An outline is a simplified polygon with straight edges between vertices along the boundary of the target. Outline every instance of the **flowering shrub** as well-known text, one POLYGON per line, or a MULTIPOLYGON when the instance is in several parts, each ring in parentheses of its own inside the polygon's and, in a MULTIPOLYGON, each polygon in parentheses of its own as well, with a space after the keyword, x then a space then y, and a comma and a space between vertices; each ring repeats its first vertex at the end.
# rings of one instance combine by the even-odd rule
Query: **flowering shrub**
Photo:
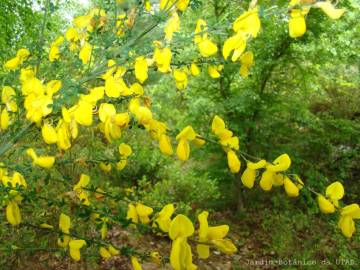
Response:
MULTIPOLYGON (((154 3, 146 1, 117 1, 111 9, 93 8, 84 15, 75 18, 65 33, 49 43, 48 51, 36 54, 25 48, 19 49, 14 57, 3 64, 8 73, 2 87, 0 166, 1 197, 7 223, 15 227, 26 227, 57 236, 57 246, 65 250, 73 260, 80 261, 83 249, 95 248, 99 256, 106 260, 114 256, 128 256, 134 269, 142 269, 141 261, 152 260, 161 265, 169 262, 175 270, 197 269, 192 258, 194 253, 203 260, 210 256, 210 249, 216 249, 225 254, 234 254, 238 248, 227 236, 229 229, 228 225, 210 226, 207 211, 202 211, 198 216, 198 226, 188 217, 178 212, 174 203, 161 206, 150 206, 134 199, 129 190, 115 190, 106 178, 115 170, 120 171, 131 164, 131 159, 134 154, 130 141, 124 141, 122 135, 137 129, 147 133, 165 156, 175 156, 184 163, 188 160, 193 148, 214 144, 222 148, 227 156, 229 170, 235 174, 240 173, 242 161, 246 163, 246 168, 241 174, 241 183, 250 190, 258 182, 259 187, 268 192, 275 186, 283 186, 288 197, 298 197, 302 188, 307 189, 316 196, 321 211, 325 214, 339 213, 339 227, 344 235, 350 238, 355 231, 355 220, 360 218, 360 208, 358 204, 343 205, 340 201, 345 194, 343 186, 338 180, 327 187, 325 193, 315 191, 302 180, 299 175, 289 172, 292 159, 285 153, 271 161, 249 155, 241 150, 239 139, 227 126, 220 116, 214 115, 209 134, 199 134, 190 124, 178 132, 151 111, 151 97, 146 95, 147 81, 157 74, 173 77, 177 91, 186 91, 189 80, 195 79, 202 72, 207 72, 210 78, 218 79, 226 65, 239 65, 239 75, 246 79, 255 63, 254 53, 246 49, 252 39, 261 37, 261 23, 258 4, 253 0, 248 9, 233 22, 232 32, 221 47, 216 43, 212 34, 213 29, 200 17, 193 33, 184 33, 194 54, 187 59, 177 59, 175 52, 183 48, 173 41, 173 36, 181 32, 181 15, 189 9, 190 0, 164 0, 154 3), (108 240, 108 227, 116 225, 162 236, 172 240, 170 253, 160 257, 156 251, 144 253, 138 251, 129 245, 117 246, 108 240), (76 234, 76 226, 92 226, 97 227, 98 237, 76 234), (78 177, 74 180, 74 165, 82 167, 78 177), (152 31, 159 28, 161 32, 151 36, 152 31), (145 39, 151 46, 141 46, 145 39), (195 252, 190 244, 197 246, 195 252), (47 188, 56 185, 56 190, 47 188)), ((344 9, 335 8, 330 2, 291 0, 285 13, 289 12, 289 36, 297 39, 306 32, 306 16, 311 8, 319 8, 332 19, 338 19, 343 15, 344 9)), ((3 245, 11 250, 13 246, 3 245)))

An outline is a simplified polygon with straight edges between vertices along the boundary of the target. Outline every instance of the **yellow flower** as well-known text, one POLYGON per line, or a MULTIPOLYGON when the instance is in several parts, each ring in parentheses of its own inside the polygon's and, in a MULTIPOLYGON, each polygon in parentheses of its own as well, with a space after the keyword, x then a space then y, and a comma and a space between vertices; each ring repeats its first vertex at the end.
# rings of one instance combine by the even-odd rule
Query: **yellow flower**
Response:
POLYGON ((220 77, 221 75, 219 71, 221 71, 223 69, 223 65, 217 65, 219 66, 213 65, 209 65, 208 68, 208 72, 211 77, 215 79, 221 78, 220 77))
POLYGON ((28 156, 30 156, 33 160, 33 164, 48 169, 52 167, 55 162, 55 157, 49 156, 42 156, 38 157, 35 152, 34 149, 30 148, 26 150, 26 152, 28 156))
POLYGON ((260 180, 260 186, 263 190, 267 191, 271 190, 272 186, 273 186, 275 173, 272 171, 266 169, 263 173, 260 180))
POLYGON ((222 118, 221 118, 217 115, 215 115, 212 121, 212 132, 218 136, 225 130, 225 123, 222 118))
POLYGON ((58 244, 60 247, 64 247, 64 248, 68 246, 70 240, 70 236, 68 234, 70 233, 71 221, 69 216, 63 213, 61 213, 59 219, 59 230, 60 230, 65 234, 60 238, 58 238, 58 244))
POLYGON ((161 152, 166 155, 172 155, 173 153, 172 144, 171 146, 170 138, 165 134, 161 134, 160 136, 159 143, 159 147, 161 152))
POLYGON ((198 43, 198 48, 200 52, 200 54, 204 57, 209 57, 217 53, 218 50, 217 45, 210 40, 208 39, 204 39, 198 43))
POLYGON ((6 108, 4 108, 1 113, 0 120, 0 126, 1 130, 5 130, 9 127, 10 123, 10 117, 6 108))
POLYGON ((318 200, 319 207, 322 213, 327 214, 336 212, 335 211, 335 206, 327 199, 322 195, 318 195, 317 198, 317 202, 318 200))
POLYGON ((359 205, 354 203, 355 204, 348 205, 341 209, 340 214, 340 218, 338 224, 339 228, 343 231, 342 232, 346 237, 351 238, 354 232, 356 231, 354 219, 360 219, 360 209, 359 205))
POLYGON ((66 31, 65 36, 68 41, 77 41, 79 38, 79 34, 76 29, 71 27, 72 28, 70 28, 66 31))
POLYGON ((228 166, 229 166, 231 172, 234 173, 238 173, 240 170, 241 163, 236 154, 233 150, 229 150, 227 153, 228 166))
POLYGON ((51 46, 49 52, 49 60, 50 62, 54 62, 54 61, 59 59, 60 57, 60 50, 58 46, 51 46))
POLYGON ((46 85, 45 90, 46 94, 49 94, 47 95, 52 96, 60 90, 62 86, 62 82, 59 80, 53 80, 49 81, 46 85))
POLYGON ((176 0, 160 0, 160 8, 161 10, 165 9, 169 9, 171 6, 172 8, 172 6, 176 0))
POLYGON ((139 263, 137 258, 133 256, 131 257, 131 261, 133 269, 134 270, 142 270, 141 264, 139 263))
POLYGON ((105 260, 106 260, 110 259, 112 255, 111 254, 105 247, 100 247, 99 249, 99 253, 101 257, 105 260))
POLYGON ((83 61, 82 62, 83 64, 87 64, 90 60, 92 52, 92 46, 87 42, 86 41, 82 47, 81 47, 79 55, 79 59, 83 61))
POLYGON ((164 206, 162 210, 157 214, 157 218, 154 221, 153 226, 156 227, 158 226, 163 232, 169 232, 171 221, 171 217, 174 212, 174 205, 172 204, 166 204, 168 205, 164 206))
POLYGON ((245 78, 248 77, 249 73, 249 68, 254 62, 253 57, 254 59, 253 53, 250 51, 245 53, 240 57, 241 66, 240 69, 240 75, 245 78))
POLYGON ((131 146, 128 145, 124 143, 121 143, 118 148, 119 152, 122 157, 126 158, 132 154, 132 151, 131 146))
POLYGON ((289 22, 289 33, 290 37, 295 38, 303 36, 306 31, 306 24, 304 15, 302 10, 298 9, 295 9, 291 10, 289 22))
POLYGON ((178 237, 173 241, 170 256, 170 263, 174 270, 193 270, 197 269, 197 266, 192 263, 192 254, 190 245, 187 243, 187 239, 183 237, 178 237))
POLYGON ((289 197, 295 197, 299 196, 299 192, 300 188, 294 183, 286 176, 284 178, 284 187, 286 192, 289 197))
POLYGON ((329 1, 321 1, 315 3, 315 7, 317 7, 321 9, 327 16, 334 20, 338 19, 344 14, 345 10, 344 8, 340 9, 336 9, 333 4, 329 1))
POLYGON ((343 185, 340 182, 336 181, 329 185, 326 189, 326 197, 328 197, 336 206, 338 205, 338 201, 342 199, 344 195, 345 194, 343 185))
POLYGON ((8 70, 15 70, 19 67, 18 66, 22 64, 20 59, 17 57, 15 57, 9 60, 4 64, 4 68, 8 70))
POLYGON ((112 167, 111 164, 107 164, 103 162, 100 162, 100 166, 99 164, 101 170, 106 173, 109 173, 110 172, 112 167))
POLYGON ((172 15, 167 22, 167 23, 164 30, 165 34, 165 38, 169 43, 172 39, 174 31, 175 32, 179 32, 180 30, 180 19, 176 11, 175 10, 172 14, 172 15))
POLYGON ((179 69, 175 69, 173 73, 174 79, 175 77, 176 85, 176 86, 178 90, 182 90, 186 88, 188 83, 187 74, 184 70, 179 69))
POLYGON ((261 27, 261 23, 259 18, 258 15, 258 8, 256 7, 251 9, 250 9, 244 13, 236 19, 233 25, 233 30, 238 33, 238 32, 242 32, 247 34, 255 38, 256 38, 259 32, 261 27))
POLYGON ((326 197, 323 197, 325 196, 319 194, 317 198, 319 206, 321 212, 325 214, 334 213, 335 211, 335 207, 338 207, 339 203, 337 202, 342 199, 345 193, 344 190, 343 186, 340 182, 336 181, 328 186, 325 193, 326 197))
POLYGON ((237 61, 241 55, 245 50, 246 46, 246 39, 242 31, 239 33, 227 39, 224 44, 223 47, 222 53, 225 60, 228 58, 232 51, 234 51, 232 58, 233 62, 237 61))
POLYGON ((190 0, 177 0, 176 2, 176 6, 179 10, 183 12, 184 11, 185 11, 189 4, 190 0))
POLYGON ((170 67, 172 55, 171 50, 168 48, 159 49, 161 48, 155 48, 154 55, 154 60, 159 71, 163 73, 166 73, 170 71, 171 70, 170 67))
POLYGON ((55 128, 50 124, 45 122, 41 130, 43 139, 44 139, 45 143, 49 144, 53 144, 57 142, 58 138, 57 139, 57 134, 55 128))
POLYGON ((204 40, 206 40, 208 36, 207 31, 207 24, 205 20, 199 19, 198 21, 197 19, 197 24, 195 30, 195 32, 194 43, 197 44, 204 40))
POLYGON ((255 163, 251 162, 249 162, 247 163, 247 167, 243 173, 241 177, 241 180, 245 187, 250 188, 250 189, 253 188, 256 176, 256 170, 263 168, 266 166, 266 161, 264 160, 260 160, 260 161, 255 163))
POLYGON ((10 200, 7 205, 6 210, 6 216, 8 221, 11 225, 16 226, 20 224, 21 222, 21 215, 19 207, 16 201, 17 200, 10 200))
POLYGON ((118 77, 110 76, 105 81, 105 94, 109 97, 116 98, 118 97, 125 92, 129 91, 129 90, 126 84, 123 79, 118 77))
POLYGON ((180 139, 180 140, 177 147, 176 153, 179 159, 183 161, 185 161, 189 159, 190 153, 190 146, 187 140, 185 139, 180 139))
POLYGON ((22 61, 25 61, 30 55, 30 54, 29 50, 25 48, 22 48, 17 51, 17 55, 15 56, 20 57, 18 58, 22 61))
POLYGON ((6 105, 6 108, 8 111, 15 112, 19 109, 18 108, 16 101, 16 95, 15 91, 12 87, 8 86, 4 86, 2 90, 1 101, 2 103, 6 105))
POLYGON ((273 172, 281 172, 286 170, 290 167, 291 163, 291 161, 290 157, 286 154, 282 154, 273 161, 273 163, 266 166, 266 169, 273 172))
POLYGON ((139 221, 143 224, 147 224, 151 221, 150 220, 149 216, 153 213, 153 209, 140 203, 138 203, 135 205, 134 206, 131 202, 128 207, 127 216, 126 218, 130 220, 134 223, 138 223, 139 221))
POLYGON ((74 111, 74 117, 77 123, 84 126, 90 126, 92 125, 93 117, 92 118, 93 112, 93 106, 89 103, 83 100, 79 100, 79 101, 74 111))
POLYGON ((200 75, 200 71, 201 72, 199 68, 196 64, 197 63, 192 63, 190 69, 191 74, 195 77, 200 75))
MULTIPOLYGON (((208 211, 204 211, 198 215, 199 225, 200 223, 199 234, 199 241, 206 243, 212 243, 216 245, 221 251, 225 251, 226 254, 230 254, 234 253, 238 250, 229 239, 223 239, 227 234, 229 230, 229 225, 223 225, 211 227, 208 224, 207 218, 208 218, 208 211), (228 248, 224 248, 225 245, 223 241, 226 241, 228 248)), ((209 245, 203 244, 197 244, 197 250, 200 258, 205 259, 209 257, 210 253, 210 249, 209 245)))
POLYGON ((136 78, 141 82, 139 83, 144 83, 144 81, 146 81, 148 77, 148 65, 145 57, 144 56, 140 56, 136 58, 135 63, 135 74, 136 78))
POLYGON ((196 133, 192 127, 191 126, 187 126, 176 136, 176 140, 184 139, 190 141, 194 140, 196 137, 196 133))
POLYGON ((90 181, 90 177, 89 176, 85 174, 81 174, 80 178, 77 184, 75 185, 74 185, 73 189, 83 205, 90 205, 90 202, 88 198, 88 193, 82 188, 84 188, 88 185, 90 181))
POLYGON ((186 238, 191 236, 194 232, 194 228, 193 224, 189 218, 181 214, 179 214, 170 222, 169 235, 170 239, 174 240, 178 238, 186 238))
POLYGON ((70 240, 69 245, 69 249, 71 258, 76 261, 79 261, 81 258, 80 250, 85 244, 86 246, 86 241, 81 239, 79 240, 70 240))

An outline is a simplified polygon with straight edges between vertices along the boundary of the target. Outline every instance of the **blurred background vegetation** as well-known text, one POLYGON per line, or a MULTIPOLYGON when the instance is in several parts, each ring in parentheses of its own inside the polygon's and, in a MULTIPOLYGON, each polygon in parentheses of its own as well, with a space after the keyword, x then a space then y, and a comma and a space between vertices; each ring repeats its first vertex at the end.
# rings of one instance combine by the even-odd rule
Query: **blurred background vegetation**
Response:
MULTIPOLYGON (((283 153, 288 153, 293 162, 292 171, 298 173, 307 185, 321 192, 331 182, 338 180, 344 184, 346 192, 345 202, 358 202, 360 190, 360 4, 357 0, 344 0, 340 4, 348 10, 340 20, 333 21, 317 10, 311 9, 307 22, 308 29, 303 38, 291 39, 287 32, 286 13, 280 12, 276 8, 269 10, 260 9, 262 29, 258 38, 250 42, 248 48, 254 52, 255 66, 251 67, 250 76, 244 79, 239 74, 239 65, 227 65, 220 80, 211 79, 204 70, 200 76, 191 80, 187 89, 182 92, 177 91, 172 78, 153 74, 150 81, 146 83, 146 91, 151 98, 153 110, 158 118, 168 123, 170 127, 178 130, 187 125, 192 125, 198 133, 208 134, 212 118, 216 114, 222 117, 230 129, 239 136, 241 149, 249 154, 271 160, 283 153)), ((262 257, 309 259, 331 259, 342 258, 359 260, 360 238, 358 233, 350 240, 344 238, 336 228, 337 218, 320 214, 313 196, 304 189, 299 198, 292 200, 287 198, 285 193, 276 189, 267 193, 256 188, 249 190, 242 186, 239 175, 233 175, 228 171, 226 157, 221 148, 212 145, 192 150, 191 159, 184 164, 171 157, 164 157, 148 136, 140 131, 123 136, 131 143, 135 154, 124 171, 114 173, 111 177, 113 185, 134 189, 137 197, 150 205, 163 205, 169 202, 177 202, 184 211, 208 209, 218 216, 218 220, 228 220, 239 241, 241 259, 233 261, 233 269, 242 269, 240 261, 262 257)), ((45 1, 17 0, 1 0, 0 5, 0 57, 2 62, 23 45, 34 51, 40 42, 47 42, 63 31, 70 22, 73 15, 81 13, 85 7, 74 0, 51 0, 49 12, 44 9, 45 1), (44 25, 44 15, 49 17, 44 25)), ((174 43, 180 44, 185 41, 185 33, 192 33, 199 16, 207 20, 212 36, 220 46, 231 32, 231 23, 247 8, 250 1, 216 0, 203 1, 194 0, 182 20, 182 31, 175 34, 174 43), (220 32, 215 25, 229 25, 228 32, 220 32)), ((187 43, 188 48, 174 53, 177 61, 188 58, 196 51, 187 43)), ((284 10, 289 1, 276 0, 272 1, 258 1, 260 5, 270 2, 284 10)), ((92 3, 111 8, 112 1, 101 0, 92 3)), ((357 269, 352 266, 343 266, 348 269, 357 269)))

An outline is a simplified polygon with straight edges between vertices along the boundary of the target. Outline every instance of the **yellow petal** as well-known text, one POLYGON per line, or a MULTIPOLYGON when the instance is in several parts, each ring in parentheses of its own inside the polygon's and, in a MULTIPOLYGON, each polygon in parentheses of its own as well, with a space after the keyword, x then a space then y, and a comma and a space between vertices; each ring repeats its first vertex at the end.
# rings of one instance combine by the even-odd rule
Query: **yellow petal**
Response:
POLYGON ((49 144, 53 144, 57 142, 58 138, 57 139, 57 134, 55 129, 51 124, 45 123, 44 124, 41 131, 42 132, 42 136, 45 142, 45 143, 49 144))
POLYGON ((195 77, 199 75, 200 75, 200 70, 198 66, 194 63, 192 63, 190 69, 191 74, 195 77))
POLYGON ((261 178, 260 183, 259 183, 261 188, 266 191, 270 191, 272 187, 274 179, 274 172, 273 172, 269 170, 265 170, 262 175, 261 178))
POLYGON ((322 213, 327 214, 336 212, 335 211, 335 206, 328 200, 322 195, 318 195, 317 199, 319 206, 320 209, 322 213))
POLYGON ((209 65, 208 68, 208 72, 211 77, 215 79, 220 78, 221 76, 220 72, 218 71, 217 66, 213 65, 209 65))
POLYGON ((137 203, 135 207, 136 209, 137 214, 142 224, 148 224, 150 221, 149 214, 150 216, 153 212, 153 210, 152 208, 147 206, 140 203, 137 203))
POLYGON ((49 169, 50 168, 54 165, 55 161, 55 157, 49 156, 43 156, 39 157, 34 160, 34 164, 39 166, 45 168, 49 169))
POLYGON ((236 247, 232 242, 231 240, 227 239, 218 239, 216 240, 212 240, 212 243, 222 252, 226 254, 232 254, 238 251, 236 247))
POLYGON ((348 215, 354 219, 360 219, 360 208, 358 204, 356 203, 352 203, 354 204, 348 205, 346 206, 341 209, 341 215, 348 215))
POLYGON ((1 125, 0 126, 2 130, 6 130, 9 126, 10 122, 10 118, 8 112, 6 108, 4 108, 1 113, 0 120, 1 125))
POLYGON ((190 151, 190 146, 187 140, 185 139, 180 139, 180 140, 177 147, 176 153, 179 159, 183 161, 185 161, 189 159, 190 151))
POLYGON ((187 140, 191 141, 195 139, 196 137, 196 133, 192 127, 191 126, 187 126, 176 136, 176 140, 184 139, 187 140))
POLYGON ((139 83, 144 83, 144 81, 146 81, 148 77, 148 67, 146 59, 144 56, 140 56, 136 58, 135 63, 135 74, 136 78, 141 82, 139 83))
POLYGON ((291 163, 291 161, 290 157, 286 154, 282 154, 273 161, 273 164, 267 165, 267 170, 274 172, 281 172, 286 170, 290 167, 291 163))
POLYGON ((339 220, 338 226, 339 226, 344 236, 351 238, 353 234, 356 230, 355 226, 355 222, 354 221, 350 216, 346 215, 347 216, 341 216, 339 220))
POLYGON ((209 245, 198 244, 196 247, 198 254, 199 258, 203 259, 207 259, 210 255, 210 249, 209 245))
POLYGON ((93 119, 92 116, 93 112, 92 109, 93 109, 91 104, 87 102, 81 100, 79 101, 74 113, 75 119, 78 124, 85 126, 91 126, 92 124, 93 119))
POLYGON ((131 258, 131 262, 132 264, 133 270, 142 270, 142 268, 136 257, 132 256, 131 258))
POLYGON ((336 9, 332 3, 328 1, 322 1, 316 3, 315 6, 319 8, 329 17, 334 20, 338 19, 344 14, 345 10, 344 8, 340 9, 336 9))
POLYGON ((119 152, 122 157, 126 158, 132 154, 132 149, 130 145, 123 143, 121 143, 118 148, 119 152))
POLYGON ((172 155, 173 153, 172 145, 171 144, 170 139, 166 134, 162 134, 160 135, 159 146, 160 150, 163 154, 168 155, 172 155))
POLYGON ((266 160, 262 159, 264 160, 261 160, 255 163, 251 162, 248 162, 247 165, 248 168, 254 170, 260 169, 265 167, 266 165, 266 160))
POLYGON ((80 250, 86 244, 85 240, 81 240, 83 239, 79 240, 70 240, 69 244, 70 254, 71 258, 76 261, 79 261, 81 259, 80 250))
POLYGON ((128 206, 127 215, 126 219, 128 219, 135 223, 138 223, 138 217, 136 209, 134 205, 133 204, 129 204, 128 206))
POLYGON ((172 221, 170 225, 169 233, 169 237, 173 240, 174 240, 180 237, 185 237, 183 238, 190 237, 194 232, 194 228, 193 224, 190 219, 185 216, 181 214, 178 214, 172 221))
POLYGON ((231 172, 234 173, 238 173, 240 170, 241 163, 236 154, 233 150, 229 150, 227 154, 228 164, 229 167, 231 172))
POLYGON ((113 104, 105 103, 101 103, 99 109, 99 118, 101 122, 105 122, 106 120, 107 119, 112 117, 116 114, 116 110, 114 105, 113 104))
POLYGON ((111 253, 104 247, 100 247, 99 252, 101 256, 104 260, 109 260, 107 259, 111 258, 111 253))
POLYGON ((59 219, 59 228, 62 232, 66 233, 70 233, 69 232, 71 225, 71 221, 69 216, 63 213, 61 213, 59 219))
POLYGON ((210 40, 208 39, 204 39, 206 40, 202 40, 199 44, 198 42, 198 47, 201 55, 204 57, 209 57, 217 53, 218 50, 217 45, 210 40))
POLYGON ((119 171, 123 170, 126 166, 127 162, 127 160, 123 159, 116 163, 116 169, 119 171))
POLYGON ((85 42, 85 43, 81 49, 79 55, 79 57, 84 65, 88 63, 90 60, 92 52, 92 46, 87 42, 85 42))
POLYGON ((10 200, 6 208, 6 216, 8 221, 11 225, 16 226, 20 224, 21 222, 21 215, 20 210, 16 201, 14 200, 10 200))
POLYGON ((284 183, 284 187, 286 192, 289 197, 297 197, 299 194, 299 188, 286 176, 285 175, 284 183))
POLYGON ((290 18, 289 21, 289 33, 290 37, 295 38, 303 36, 306 31, 306 24, 304 15, 303 15, 301 10, 297 9, 293 9, 291 12, 290 18))
POLYGON ((342 184, 339 182, 337 181, 329 185, 326 189, 326 197, 327 197, 334 201, 342 199, 344 195, 344 188, 342 184))
POLYGON ((241 177, 241 180, 244 185, 245 186, 250 189, 253 188, 256 176, 256 171, 248 167, 243 173, 241 177))
POLYGON ((240 16, 236 19, 233 25, 233 30, 236 32, 243 32, 248 34, 255 38, 256 38, 259 32, 261 27, 261 23, 258 14, 258 10, 256 6, 255 8, 251 9, 250 10, 245 12, 240 16))
POLYGON ((118 250, 111 245, 109 245, 108 249, 111 255, 114 256, 119 255, 120 254, 119 250, 118 250))
POLYGON ((208 232, 208 236, 207 236, 209 240, 213 240, 220 239, 224 238, 227 234, 229 230, 229 226, 227 225, 222 225, 218 226, 215 226, 209 227, 208 232))

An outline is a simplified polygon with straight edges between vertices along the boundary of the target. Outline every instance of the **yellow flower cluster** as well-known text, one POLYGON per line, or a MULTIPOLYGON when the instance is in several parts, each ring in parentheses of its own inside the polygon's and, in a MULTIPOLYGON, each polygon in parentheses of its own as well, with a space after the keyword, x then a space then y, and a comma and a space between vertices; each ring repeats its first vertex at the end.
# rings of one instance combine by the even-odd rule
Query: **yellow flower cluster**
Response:
POLYGON ((20 210, 19 205, 23 199, 23 198, 16 189, 17 187, 21 187, 25 189, 27 188, 27 184, 23 175, 18 172, 13 172, 12 176, 8 176, 8 170, 4 167, 0 167, 0 182, 3 186, 11 188, 9 191, 9 197, 6 208, 6 217, 8 221, 11 225, 16 226, 20 224, 22 219, 20 210))
POLYGON ((321 194, 318 194, 317 198, 319 206, 321 212, 325 214, 329 214, 333 213, 338 209, 340 213, 340 217, 339 219, 338 226, 346 237, 351 238, 354 232, 356 231, 354 219, 360 219, 360 209, 359 205, 355 203, 341 207, 339 205, 339 200, 341 200, 345 194, 344 187, 340 182, 336 181, 331 184, 327 187, 325 192, 325 196, 321 194))
MULTIPOLYGON (((163 232, 167 234, 172 241, 172 246, 170 256, 170 263, 174 270, 197 269, 197 266, 193 264, 191 247, 188 243, 188 239, 194 235, 195 231, 194 225, 189 218, 181 214, 176 215, 173 219, 171 218, 174 213, 175 209, 173 204, 168 204, 159 212, 155 216, 153 220, 152 227, 158 228, 163 232)), ((207 224, 208 212, 204 211, 198 215, 199 225, 199 229, 197 232, 197 237, 198 241, 197 250, 200 258, 205 259, 210 256, 210 247, 214 247, 226 254, 231 254, 236 253, 237 249, 230 239, 224 239, 229 230, 229 226, 225 225, 211 227, 207 224)), ((134 204, 129 204, 127 215, 127 219, 128 219, 135 223, 149 224, 151 220, 149 216, 153 213, 153 209, 140 203, 134 204)), ((137 259, 134 257, 132 261, 134 269, 141 269, 137 259)))
POLYGON ((289 28, 289 33, 290 37, 295 38, 301 37, 305 34, 306 30, 306 24, 305 17, 309 12, 311 7, 319 8, 329 17, 334 20, 338 19, 342 16, 346 9, 336 9, 333 4, 329 1, 319 1, 312 5, 308 5, 308 1, 302 0, 290 0, 289 7, 291 8, 289 22, 288 26, 289 28))

